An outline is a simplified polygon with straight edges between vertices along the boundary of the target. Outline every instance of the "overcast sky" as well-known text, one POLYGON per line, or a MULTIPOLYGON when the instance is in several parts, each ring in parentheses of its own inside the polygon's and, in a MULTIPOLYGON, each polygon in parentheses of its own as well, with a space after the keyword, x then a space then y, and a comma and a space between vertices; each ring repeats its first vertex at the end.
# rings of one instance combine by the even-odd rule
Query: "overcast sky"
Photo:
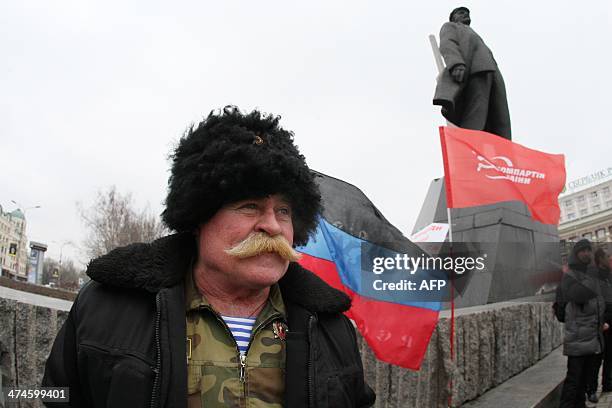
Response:
MULTIPOLYGON (((514 141, 538 150, 566 155, 568 181, 612 164, 610 128, 612 1, 590 1, 579 5, 574 1, 421 1, 211 1, 175 2, 141 1, 22 1, 12 0, 0 2, 0 166, 0 205, 8 212, 16 207, 10 200, 41 208, 27 211, 28 239, 48 243, 50 257, 59 257, 59 242, 71 240, 79 244, 85 236, 75 203, 91 204, 98 190, 115 184, 122 193, 132 192, 137 205, 161 213, 167 185, 169 151, 188 126, 213 109, 232 103, 244 110, 259 109, 281 115, 283 128, 295 131, 295 140, 312 168, 350 182, 361 188, 392 223, 409 236, 431 180, 443 174, 437 126, 444 124, 438 108, 431 104, 437 72, 427 36, 437 32, 453 8, 463 4, 471 9, 472 25, 493 51, 506 82, 514 141)), ((77 261, 87 262, 76 250, 66 246, 63 252, 77 261)))

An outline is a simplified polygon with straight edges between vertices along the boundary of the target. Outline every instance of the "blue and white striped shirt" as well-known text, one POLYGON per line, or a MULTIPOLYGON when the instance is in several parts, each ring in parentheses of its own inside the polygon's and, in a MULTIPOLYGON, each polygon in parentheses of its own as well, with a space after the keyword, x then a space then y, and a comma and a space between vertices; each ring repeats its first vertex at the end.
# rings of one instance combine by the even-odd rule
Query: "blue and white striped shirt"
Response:
POLYGON ((229 328, 237 344, 240 354, 245 354, 248 348, 252 334, 253 329, 256 318, 242 318, 227 316, 221 316, 229 328))

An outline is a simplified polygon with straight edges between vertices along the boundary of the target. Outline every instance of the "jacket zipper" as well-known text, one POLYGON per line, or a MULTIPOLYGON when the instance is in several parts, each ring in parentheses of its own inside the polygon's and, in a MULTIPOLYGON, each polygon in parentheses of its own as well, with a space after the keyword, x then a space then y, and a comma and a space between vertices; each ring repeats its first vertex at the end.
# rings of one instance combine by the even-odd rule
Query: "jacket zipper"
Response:
POLYGON ((159 386, 161 370, 161 354, 160 335, 161 301, 161 294, 159 291, 156 295, 156 308, 155 331, 156 355, 156 365, 154 369, 155 377, 153 385, 151 401, 150 408, 155 408, 157 405, 158 390, 159 386))
POLYGON ((316 315, 312 315, 309 317, 308 328, 309 356, 307 365, 308 371, 308 377, 307 381, 308 385, 308 403, 310 408, 314 408, 314 396, 313 389, 314 375, 312 357, 313 359, 313 345, 312 341, 313 335, 314 325, 316 322, 316 315))
MULTIPOLYGON (((238 357, 240 362, 240 374, 239 378, 241 383, 243 387, 243 393, 246 401, 247 394, 246 385, 246 367, 247 369, 246 361, 248 352, 253 341, 249 341, 249 344, 246 351, 245 351, 244 355, 240 353, 236 342, 236 348, 238 353, 238 357)), ((279 317, 278 315, 272 315, 261 323, 256 327, 255 327, 251 333, 251 340, 255 337, 256 333, 262 328, 279 317)), ((231 331, 224 320, 223 322, 226 326, 231 335, 231 331)))
MULTIPOLYGON (((237 350, 241 367, 240 368, 240 378, 243 385, 246 379, 245 373, 246 367, 246 357, 250 348, 252 341, 250 341, 246 351, 244 355, 240 354, 237 344, 236 345, 237 350)), ((255 337, 256 333, 263 327, 264 327, 271 322, 277 319, 279 316, 275 314, 269 317, 256 327, 255 327, 251 333, 251 340, 255 337)), ((231 330, 226 325, 227 329, 231 335, 231 330)))
MULTIPOLYGON (((235 339, 234 338, 229 327, 223 318, 215 312, 212 308, 204 306, 200 306, 201 309, 206 309, 210 310, 217 319, 225 328, 230 335, 231 335, 236 347, 236 351, 238 356, 238 360, 240 365, 239 370, 239 378, 240 382, 243 386, 243 392, 246 399, 246 369, 247 367, 246 360, 248 352, 252 343, 251 340, 244 355, 241 354, 235 339)), ((251 339, 253 339, 258 330, 265 326, 279 317, 279 314, 274 314, 255 327, 251 333, 251 339)))
POLYGON ((240 354, 239 352, 240 368, 240 381, 243 385, 244 387, 245 380, 246 360, 246 354, 240 354))

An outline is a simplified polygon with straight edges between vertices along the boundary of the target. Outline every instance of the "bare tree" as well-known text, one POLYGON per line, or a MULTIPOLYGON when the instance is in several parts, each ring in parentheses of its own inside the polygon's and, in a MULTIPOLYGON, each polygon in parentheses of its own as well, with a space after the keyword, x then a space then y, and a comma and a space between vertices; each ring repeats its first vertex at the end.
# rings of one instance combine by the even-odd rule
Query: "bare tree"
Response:
POLYGON ((53 281, 54 277, 53 276, 54 271, 59 271, 59 263, 55 259, 48 257, 44 257, 43 270, 41 282, 44 285, 46 285, 53 281))
POLYGON ((134 208, 131 193, 123 195, 117 191, 116 186, 112 186, 106 190, 98 192, 96 200, 90 208, 83 208, 82 204, 77 204, 83 222, 88 229, 88 236, 82 244, 88 256, 92 258, 100 256, 115 248, 137 242, 150 242, 166 234, 168 232, 157 216, 153 215, 148 207, 139 211, 134 208))
POLYGON ((79 287, 79 278, 84 275, 84 271, 78 271, 74 263, 71 259, 64 259, 61 264, 56 260, 52 258, 45 258, 43 266, 42 284, 44 285, 51 284, 52 286, 66 289, 74 291, 78 291, 79 287))
POLYGON ((59 272, 59 276, 57 280, 57 285, 58 287, 74 291, 78 291, 79 287, 78 281, 79 273, 76 268, 72 260, 69 259, 62 262, 60 266, 59 272))

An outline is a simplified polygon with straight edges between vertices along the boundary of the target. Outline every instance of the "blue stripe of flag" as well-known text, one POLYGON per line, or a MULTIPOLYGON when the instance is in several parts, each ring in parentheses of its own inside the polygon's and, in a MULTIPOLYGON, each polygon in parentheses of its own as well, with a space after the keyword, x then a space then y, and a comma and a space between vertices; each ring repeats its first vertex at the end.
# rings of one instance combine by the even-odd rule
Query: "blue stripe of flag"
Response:
MULTIPOLYGON (((331 224, 321 217, 315 235, 305 246, 295 248, 297 251, 322 259, 330 261, 334 263, 343 284, 358 294, 363 295, 363 291, 361 285, 361 245, 366 241, 349 234, 337 227, 331 224)), ((424 308, 437 311, 441 310, 441 302, 425 301, 411 301, 401 297, 395 299, 394 303, 424 308)), ((428 274, 427 270, 417 270, 417 273, 424 274, 428 274)))

